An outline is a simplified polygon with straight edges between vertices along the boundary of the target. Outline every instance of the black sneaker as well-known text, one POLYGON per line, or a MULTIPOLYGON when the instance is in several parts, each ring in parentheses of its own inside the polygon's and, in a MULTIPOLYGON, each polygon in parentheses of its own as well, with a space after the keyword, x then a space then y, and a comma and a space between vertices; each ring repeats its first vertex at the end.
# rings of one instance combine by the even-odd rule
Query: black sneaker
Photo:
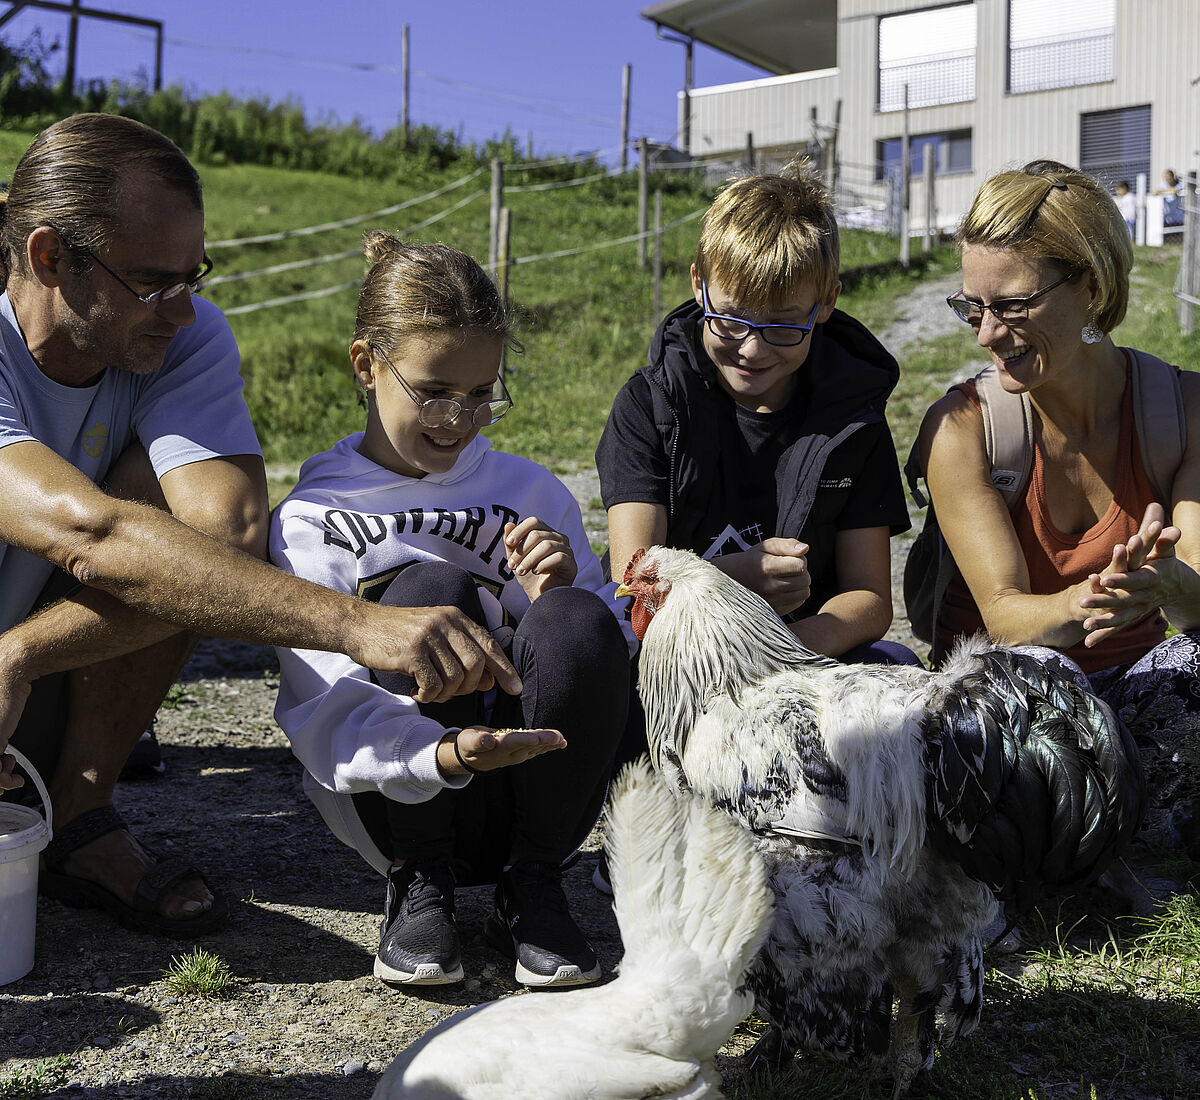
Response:
POLYGON ((525 985, 537 987, 582 985, 595 981, 601 973, 594 951, 570 915, 561 882, 561 868, 552 864, 522 861, 505 872, 496 888, 496 908, 486 922, 485 937, 493 947, 516 960, 515 978, 525 985))
POLYGON ((447 861, 413 861, 391 870, 388 876, 387 897, 379 948, 374 964, 374 975, 386 982, 405 985, 437 985, 455 983, 463 978, 459 942, 454 913, 454 875, 447 861))
POLYGON ((153 722, 141 735, 131 751, 118 777, 120 781, 141 781, 154 779, 165 772, 166 766, 163 760, 153 722))

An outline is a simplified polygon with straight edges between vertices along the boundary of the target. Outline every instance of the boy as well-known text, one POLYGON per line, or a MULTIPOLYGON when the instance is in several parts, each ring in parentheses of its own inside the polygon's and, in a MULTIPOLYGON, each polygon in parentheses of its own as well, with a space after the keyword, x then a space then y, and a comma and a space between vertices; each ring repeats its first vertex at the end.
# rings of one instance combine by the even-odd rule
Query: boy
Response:
POLYGON ((694 298, 668 315, 653 338, 648 365, 636 372, 617 395, 595 457, 608 513, 612 575, 619 578, 636 549, 655 544, 691 549, 767 599, 808 649, 845 660, 916 661, 906 647, 880 641, 892 619, 889 536, 909 528, 897 457, 883 409, 900 373, 894 359, 862 325, 838 309, 840 247, 831 198, 818 181, 790 165, 779 174, 744 177, 725 189, 707 212, 691 272, 694 298))

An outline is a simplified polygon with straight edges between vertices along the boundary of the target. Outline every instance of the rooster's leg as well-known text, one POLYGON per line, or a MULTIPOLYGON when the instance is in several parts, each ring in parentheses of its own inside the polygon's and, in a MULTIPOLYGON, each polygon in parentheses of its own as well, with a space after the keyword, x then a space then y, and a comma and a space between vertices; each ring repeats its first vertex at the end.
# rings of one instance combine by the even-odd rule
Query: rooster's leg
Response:
POLYGON ((921 1013, 914 1011, 910 1002, 901 999, 893 1029, 891 1055, 894 1085, 892 1100, 900 1100, 907 1092, 923 1064, 920 1039, 921 1013))
POLYGON ((794 1051, 785 1041, 782 1029, 771 1025, 760 1037, 743 1058, 743 1066, 747 1074, 766 1072, 774 1075, 790 1065, 794 1056, 794 1051))

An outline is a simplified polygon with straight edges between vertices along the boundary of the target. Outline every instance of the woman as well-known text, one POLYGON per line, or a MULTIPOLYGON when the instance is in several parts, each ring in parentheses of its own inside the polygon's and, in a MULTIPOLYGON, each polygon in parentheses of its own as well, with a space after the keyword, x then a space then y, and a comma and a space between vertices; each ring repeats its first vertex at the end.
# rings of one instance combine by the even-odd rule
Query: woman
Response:
POLYGON ((1142 458, 1133 418, 1132 356, 1109 338, 1126 313, 1132 250, 1124 222, 1111 196, 1090 177, 1055 162, 1040 161, 986 181, 959 228, 963 285, 948 303, 974 330, 1008 394, 1028 394, 1032 406, 1034 453, 1030 482, 1011 512, 992 482, 975 384, 956 386, 928 412, 920 434, 922 462, 942 532, 961 574, 950 586, 938 620, 933 660, 940 661, 953 639, 982 628, 1003 644, 1049 646, 1071 661, 1130 726, 1142 746, 1151 795, 1147 838, 1159 843, 1187 843, 1200 853, 1197 811, 1200 711, 1200 377, 1179 375, 1188 439, 1168 499, 1157 499, 1142 458), (1179 632, 1167 639, 1167 623, 1179 632))

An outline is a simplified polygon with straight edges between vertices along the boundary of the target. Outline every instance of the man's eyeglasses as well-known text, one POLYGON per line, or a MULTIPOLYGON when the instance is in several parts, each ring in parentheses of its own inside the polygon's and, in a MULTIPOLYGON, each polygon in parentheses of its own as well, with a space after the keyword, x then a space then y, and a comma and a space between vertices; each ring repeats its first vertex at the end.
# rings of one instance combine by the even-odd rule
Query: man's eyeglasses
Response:
POLYGON ((69 246, 87 256, 102 268, 130 293, 150 309, 157 310, 162 302, 175 298, 186 291, 196 294, 202 282, 211 272, 214 266, 213 262, 205 255, 200 270, 185 281, 158 290, 146 295, 140 294, 128 284, 114 271, 89 249, 79 246, 69 246))
POLYGON ((499 386, 503 397, 486 399, 476 402, 466 403, 450 398, 422 399, 401 377, 384 353, 375 347, 373 351, 381 357, 400 385, 417 406, 419 423, 426 427, 435 428, 447 426, 466 411, 475 426, 481 428, 495 424, 506 415, 514 405, 502 378, 498 375, 493 387, 499 386))
POLYGON ((958 318, 964 322, 977 327, 981 325, 984 310, 991 312, 1002 324, 1009 325, 1017 323, 1027 318, 1030 305, 1040 298, 1078 274, 1078 269, 1073 269, 1056 281, 1027 297, 998 299, 990 303, 984 303, 971 301, 962 296, 962 291, 947 298, 947 303, 958 318))
POLYGON ((773 346, 790 347, 802 344, 811 331, 821 302, 815 304, 806 325, 772 324, 758 325, 737 317, 723 315, 713 312, 707 289, 706 281, 702 279, 702 297, 705 321, 710 331, 720 339, 732 342, 742 342, 753 332, 757 332, 764 341, 773 346))

